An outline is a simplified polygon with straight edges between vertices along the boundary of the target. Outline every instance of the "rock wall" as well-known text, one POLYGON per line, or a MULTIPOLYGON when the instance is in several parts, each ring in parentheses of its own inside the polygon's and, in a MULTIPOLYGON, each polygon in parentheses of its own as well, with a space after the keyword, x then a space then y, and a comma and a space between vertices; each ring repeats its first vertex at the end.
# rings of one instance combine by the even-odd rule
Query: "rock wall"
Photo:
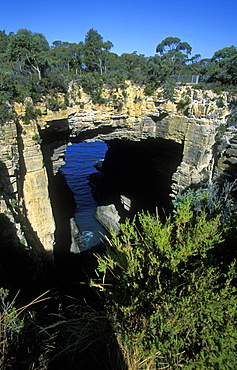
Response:
POLYGON ((42 155, 41 147, 38 141, 38 130, 35 121, 23 126, 19 119, 14 122, 10 122, 1 127, 1 141, 0 150, 1 172, 1 195, 0 206, 2 211, 16 227, 17 243, 22 243, 40 252, 44 250, 49 251, 53 251, 55 224, 52 212, 51 203, 48 190, 48 178, 42 155))
MULTIPOLYGON (((55 239, 55 233, 58 227, 57 209, 52 206, 52 199, 57 191, 56 180, 58 171, 62 164, 66 145, 71 142, 103 140, 110 142, 142 142, 155 141, 160 152, 155 162, 160 171, 165 174, 170 166, 169 174, 171 182, 170 189, 173 194, 194 184, 198 185, 218 177, 230 175, 234 179, 237 160, 235 114, 230 98, 226 92, 221 97, 210 91, 203 92, 192 87, 177 87, 171 99, 164 98, 164 90, 159 89, 151 96, 144 96, 144 87, 127 84, 126 89, 105 89, 103 93, 105 105, 93 104, 89 96, 85 94, 72 84, 69 90, 69 107, 55 111, 50 109, 46 99, 35 107, 41 110, 42 115, 28 123, 24 124, 25 106, 33 103, 29 100, 24 104, 16 103, 14 107, 17 117, 15 122, 4 123, 1 127, 0 144, 1 197, 0 204, 1 210, 15 226, 22 242, 41 247, 52 252, 55 239), (176 145, 180 148, 176 165, 172 166, 176 151, 171 152, 176 145), (220 127, 228 127, 220 138, 220 127)), ((64 98, 58 95, 59 101, 64 98)))

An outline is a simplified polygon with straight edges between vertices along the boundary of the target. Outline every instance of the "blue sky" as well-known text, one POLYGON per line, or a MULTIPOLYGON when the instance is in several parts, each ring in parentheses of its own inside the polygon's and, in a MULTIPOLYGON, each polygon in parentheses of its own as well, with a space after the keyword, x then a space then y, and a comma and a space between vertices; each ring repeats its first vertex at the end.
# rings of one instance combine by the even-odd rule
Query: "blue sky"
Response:
POLYGON ((23 1, 15 0, 1 0, 0 23, 0 30, 5 30, 6 33, 15 32, 20 28, 26 28, 34 32, 42 32, 51 45, 53 41, 58 40, 74 42, 84 41, 85 35, 90 28, 96 29, 103 37, 105 41, 110 40, 114 45, 112 51, 120 55, 124 52, 131 53, 135 51, 146 56, 155 55, 156 45, 169 36, 179 37, 183 41, 187 42, 193 47, 192 55, 199 53, 204 58, 209 58, 218 50, 224 47, 233 45, 237 46, 237 0, 135 0, 83 0, 27 0, 23 1))

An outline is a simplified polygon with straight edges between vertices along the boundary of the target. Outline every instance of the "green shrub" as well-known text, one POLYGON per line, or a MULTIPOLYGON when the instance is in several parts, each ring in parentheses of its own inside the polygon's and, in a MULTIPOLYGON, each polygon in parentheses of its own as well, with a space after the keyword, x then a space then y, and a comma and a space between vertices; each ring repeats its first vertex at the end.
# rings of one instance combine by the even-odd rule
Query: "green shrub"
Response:
MULTIPOLYGON (((121 237, 114 235, 108 244, 106 254, 98 257, 98 275, 103 277, 90 283, 104 291, 107 310, 119 342, 129 365, 129 369, 150 369, 153 365, 157 369, 229 369, 237 367, 236 343, 237 339, 237 290, 233 283, 236 275, 236 267, 234 259, 224 268, 220 264, 221 256, 226 254, 229 246, 225 244, 226 226, 221 224, 220 215, 210 218, 203 207, 197 213, 192 208, 188 198, 177 209, 174 219, 168 218, 163 224, 158 215, 154 216, 144 213, 138 214, 137 218, 132 221, 127 220, 121 227, 121 237)), ((235 236, 236 243, 235 221, 231 234, 235 236)))
POLYGON ((30 105, 27 105, 25 110, 25 114, 22 118, 24 124, 29 124, 31 120, 33 120, 38 119, 36 118, 42 115, 42 114, 41 110, 37 108, 35 110, 34 106, 30 105))
POLYGON ((214 87, 216 86, 212 87, 212 90, 215 94, 220 95, 222 94, 224 90, 223 91, 223 87, 218 86, 220 87, 214 87))
POLYGON ((53 97, 48 97, 46 103, 47 108, 53 111, 58 111, 61 107, 62 109, 62 103, 59 102, 57 98, 53 97))
POLYGON ((156 88, 155 83, 149 83, 151 84, 147 84, 144 90, 144 94, 148 96, 151 96, 154 92, 156 88))
POLYGON ((86 94, 90 95, 92 100, 93 104, 104 104, 107 100, 101 97, 101 96, 103 88, 103 81, 101 77, 91 73, 89 73, 81 77, 79 82, 80 84, 86 94))
POLYGON ((40 142, 40 135, 36 133, 36 134, 32 136, 32 140, 34 140, 38 142, 40 142))
POLYGON ((221 124, 217 127, 216 131, 215 140, 218 141, 221 139, 226 131, 227 126, 225 125, 227 124, 221 124))
POLYGON ((187 107, 190 103, 191 101, 189 97, 185 97, 184 99, 180 99, 177 105, 177 109, 180 110, 185 109, 183 108, 187 108, 187 107))
POLYGON ((142 98, 141 97, 136 95, 134 99, 134 104, 135 104, 142 101, 142 98))
POLYGON ((216 102, 216 104, 218 108, 221 108, 225 107, 225 103, 224 102, 223 97, 219 97, 216 102))
POLYGON ((9 105, 9 104, 2 102, 0 102, 0 124, 2 125, 8 121, 10 121, 15 118, 15 114, 13 110, 9 105))
POLYGON ((9 291, 0 287, 0 306, 1 310, 0 321, 0 340, 1 348, 0 352, 1 356, 0 364, 2 369, 4 360, 7 354, 9 348, 9 344, 11 340, 12 340, 14 336, 19 334, 24 324, 23 320, 19 318, 19 310, 16 309, 14 305, 15 301, 9 302, 8 297, 9 291))
POLYGON ((176 82, 174 81, 167 81, 163 86, 163 97, 166 99, 173 101, 174 99, 175 90, 176 82))

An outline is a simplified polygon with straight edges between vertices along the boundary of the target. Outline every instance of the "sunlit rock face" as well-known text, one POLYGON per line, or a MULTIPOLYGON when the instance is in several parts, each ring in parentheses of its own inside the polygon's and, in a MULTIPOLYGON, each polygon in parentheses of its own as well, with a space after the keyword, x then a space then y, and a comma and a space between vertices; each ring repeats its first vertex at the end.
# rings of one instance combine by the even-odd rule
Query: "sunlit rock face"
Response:
POLYGON ((108 232, 114 231, 118 234, 120 230, 119 223, 121 219, 116 208, 114 204, 108 204, 110 205, 106 205, 98 206, 96 209, 95 216, 108 232))
MULTIPOLYGON (((100 201, 109 204, 115 203, 124 212, 135 212, 146 207, 151 208, 155 205, 162 207, 167 204, 168 197, 191 186, 199 186, 220 177, 227 177, 232 179, 236 178, 236 139, 235 114, 228 96, 224 93, 222 99, 223 104, 217 104, 220 97, 209 91, 204 92, 191 87, 179 87, 175 90, 171 101, 165 98, 162 89, 158 89, 152 96, 144 96, 144 87, 127 84, 126 89, 104 89, 103 96, 106 102, 102 105, 92 103, 90 97, 81 91, 79 96, 76 86, 71 85, 69 91, 69 106, 66 110, 51 111, 43 101, 36 106, 43 114, 28 124, 24 124, 25 104, 15 104, 16 120, 2 125, 0 137, 1 185, 1 197, 0 202, 1 210, 15 227, 15 237, 23 243, 46 250, 52 251, 55 243, 55 235, 61 235, 61 225, 69 224, 73 211, 64 212, 64 206, 59 206, 59 169, 63 163, 65 148, 71 142, 103 140, 109 143, 109 150, 104 162, 104 176, 100 191, 100 201), (221 125, 229 126, 227 130, 217 137, 217 133, 221 125), (116 93, 116 102, 122 103, 115 105, 113 98, 116 93)), ((71 240, 69 226, 65 240, 71 240)))

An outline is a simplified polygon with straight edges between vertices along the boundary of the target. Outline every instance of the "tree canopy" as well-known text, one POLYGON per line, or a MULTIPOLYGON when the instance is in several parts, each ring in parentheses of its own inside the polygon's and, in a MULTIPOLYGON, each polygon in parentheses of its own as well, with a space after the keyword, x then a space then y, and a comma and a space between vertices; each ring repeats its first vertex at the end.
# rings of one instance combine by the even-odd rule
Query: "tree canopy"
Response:
POLYGON ((19 62, 22 68, 35 71, 38 73, 39 79, 41 79, 41 74, 43 69, 47 63, 46 51, 50 50, 49 49, 49 45, 46 39, 42 33, 33 33, 26 29, 21 29, 14 35, 10 35, 9 43, 7 49, 7 55, 11 61, 19 62))
POLYGON ((100 33, 92 28, 86 33, 84 41, 72 42, 57 40, 53 41, 51 47, 43 34, 22 28, 15 33, 11 32, 7 35, 4 31, 0 31, 0 83, 3 88, 0 93, 0 101, 11 100, 23 100, 27 96, 31 96, 35 100, 40 100, 42 95, 49 93, 60 92, 66 93, 68 84, 71 80, 75 80, 95 99, 100 99, 103 83, 115 86, 128 79, 146 86, 145 93, 150 94, 158 87, 169 82, 170 77, 195 74, 201 76, 205 82, 225 84, 229 86, 236 85, 237 81, 237 54, 235 46, 226 47, 215 52, 211 59, 202 59, 200 54, 191 55, 192 49, 191 44, 176 37, 167 37, 157 45, 155 55, 147 56, 136 52, 117 54, 111 51, 113 44, 110 40, 105 41, 100 33))
POLYGON ((236 84, 237 82, 237 51, 236 47, 232 45, 233 46, 223 48, 215 52, 211 60, 212 65, 211 74, 210 78, 215 81, 219 81, 225 84, 236 84))
POLYGON ((96 30, 92 29, 90 29, 87 33, 85 37, 84 50, 84 63, 86 64, 86 68, 90 71, 94 72, 95 71, 99 72, 101 76, 106 70, 106 61, 108 52, 113 46, 112 42, 108 41, 104 42, 102 37, 96 30))

